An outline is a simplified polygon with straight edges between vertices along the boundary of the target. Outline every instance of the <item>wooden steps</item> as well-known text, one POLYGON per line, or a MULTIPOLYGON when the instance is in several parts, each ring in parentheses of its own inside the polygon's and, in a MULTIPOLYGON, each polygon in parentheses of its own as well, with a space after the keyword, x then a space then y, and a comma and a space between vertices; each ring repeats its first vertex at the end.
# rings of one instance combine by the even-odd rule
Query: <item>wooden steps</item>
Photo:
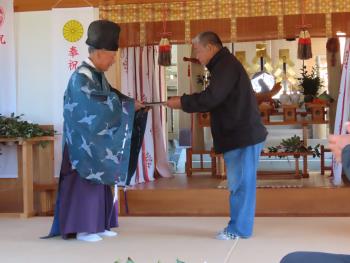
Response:
MULTIPOLYGON (((199 189, 162 189, 134 190, 120 191, 120 214, 126 216, 229 216, 229 207, 228 202, 229 192, 224 189, 199 189)), ((332 188, 326 188, 315 187, 311 188, 269 188, 257 189, 257 197, 256 216, 350 216, 350 204, 347 199, 350 195, 350 187, 332 188)))
MULTIPOLYGON (((221 189, 217 188, 221 180, 207 176, 193 176, 189 178, 183 176, 179 178, 168 179, 164 178, 146 184, 138 185, 133 188, 126 191, 120 190, 120 214, 124 216, 229 216, 229 207, 228 203, 229 193, 226 189, 221 189)), ((257 188, 257 195, 256 216, 350 216, 350 202, 347 201, 350 194, 350 186, 336 187, 332 187, 330 183, 325 183, 320 188, 320 182, 328 180, 319 174, 317 179, 319 182, 315 183, 315 178, 307 179, 299 179, 304 180, 303 187, 279 188, 257 188)))

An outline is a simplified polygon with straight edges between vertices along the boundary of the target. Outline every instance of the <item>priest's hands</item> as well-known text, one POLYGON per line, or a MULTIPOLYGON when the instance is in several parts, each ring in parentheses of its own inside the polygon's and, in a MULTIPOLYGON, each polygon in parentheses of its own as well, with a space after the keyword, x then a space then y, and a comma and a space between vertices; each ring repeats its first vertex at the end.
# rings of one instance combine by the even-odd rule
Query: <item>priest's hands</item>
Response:
POLYGON ((135 111, 139 111, 138 110, 146 108, 146 106, 141 102, 137 100, 136 99, 134 103, 135 107, 135 111))
POLYGON ((175 109, 179 109, 183 108, 181 106, 181 97, 179 96, 172 96, 174 97, 170 97, 167 101, 166 105, 170 108, 175 109))
POLYGON ((135 100, 135 112, 142 109, 145 111, 149 111, 151 108, 151 107, 144 105, 144 103, 137 100, 135 100))
MULTIPOLYGON (((350 144, 350 134, 342 134, 344 135, 329 135, 328 140, 329 144, 329 148, 332 152, 337 162, 342 162, 341 158, 342 156, 342 151, 345 146, 349 144, 350 144)), ((348 133, 350 133, 350 122, 348 122, 344 125, 346 125, 346 129, 348 133)))
MULTIPOLYGON (((166 104, 169 108, 176 109, 181 109, 181 97, 179 96, 172 96, 174 97, 170 97, 167 101, 166 104)), ((135 111, 137 111, 141 109, 148 110, 151 108, 146 106, 145 107, 144 103, 137 100, 135 100, 135 111)))

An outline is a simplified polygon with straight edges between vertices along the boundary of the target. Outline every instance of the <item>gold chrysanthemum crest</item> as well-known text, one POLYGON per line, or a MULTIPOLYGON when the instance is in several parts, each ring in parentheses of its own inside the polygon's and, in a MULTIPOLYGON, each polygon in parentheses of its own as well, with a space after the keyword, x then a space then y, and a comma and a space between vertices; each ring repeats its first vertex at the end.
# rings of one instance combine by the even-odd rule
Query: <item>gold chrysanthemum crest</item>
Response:
POLYGON ((68 20, 63 27, 63 35, 66 40, 73 43, 78 41, 82 38, 84 31, 84 29, 82 25, 79 21, 75 20, 68 20))

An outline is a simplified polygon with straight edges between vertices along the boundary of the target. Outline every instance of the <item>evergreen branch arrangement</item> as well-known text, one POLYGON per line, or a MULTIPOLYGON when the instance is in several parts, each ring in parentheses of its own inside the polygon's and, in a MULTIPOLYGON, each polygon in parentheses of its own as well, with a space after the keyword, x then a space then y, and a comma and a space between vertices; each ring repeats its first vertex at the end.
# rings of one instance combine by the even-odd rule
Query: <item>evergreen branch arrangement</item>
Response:
MULTIPOLYGON (((135 263, 129 256, 126 262, 127 263, 135 263)), ((176 263, 186 263, 182 261, 178 259, 177 258, 176 263)), ((118 260, 113 263, 120 263, 122 262, 118 260)), ((157 263, 161 263, 159 260, 157 263)))
POLYGON ((46 136, 53 136, 55 132, 52 130, 44 130, 37 124, 30 123, 21 119, 23 115, 16 116, 13 112, 9 118, 1 114, 0 115, 0 138, 24 138, 26 139, 35 137, 46 136))
POLYGON ((297 79, 299 80, 299 85, 302 87, 303 93, 306 98, 305 102, 311 102, 318 94, 320 90, 324 85, 323 81, 322 80, 319 75, 319 67, 317 66, 313 66, 311 71, 310 73, 306 70, 306 66, 303 66, 301 70, 301 77, 297 79))
MULTIPOLYGON (((303 142, 299 136, 295 135, 290 138, 286 139, 283 139, 280 144, 276 146, 268 147, 268 152, 271 153, 285 152, 288 153, 303 153, 307 152, 312 153, 313 157, 320 157, 320 153, 319 148, 320 148, 320 144, 318 144, 314 147, 310 146, 304 146, 303 142)), ((279 158, 285 157, 283 156, 279 156, 279 158)))

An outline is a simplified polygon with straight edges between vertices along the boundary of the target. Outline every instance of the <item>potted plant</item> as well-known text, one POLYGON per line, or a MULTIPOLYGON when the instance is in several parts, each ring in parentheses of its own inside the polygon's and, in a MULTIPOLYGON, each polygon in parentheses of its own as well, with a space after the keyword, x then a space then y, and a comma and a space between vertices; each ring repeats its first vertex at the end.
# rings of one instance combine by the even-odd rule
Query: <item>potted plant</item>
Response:
POLYGON ((301 86, 303 94, 304 94, 304 102, 312 102, 314 98, 316 98, 318 93, 323 86, 323 82, 320 77, 318 73, 318 67, 316 66, 312 67, 312 70, 310 74, 306 69, 306 66, 303 66, 301 76, 302 77, 298 78, 299 81, 299 85, 301 86))

